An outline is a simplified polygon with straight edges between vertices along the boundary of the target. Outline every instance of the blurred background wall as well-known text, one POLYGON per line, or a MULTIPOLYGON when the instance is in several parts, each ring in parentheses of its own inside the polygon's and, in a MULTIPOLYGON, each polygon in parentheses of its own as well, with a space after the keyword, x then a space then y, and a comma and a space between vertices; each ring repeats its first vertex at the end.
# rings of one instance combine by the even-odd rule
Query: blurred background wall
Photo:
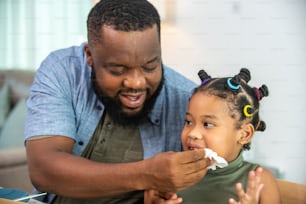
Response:
POLYGON ((0 0, 0 58, 0 68, 36 69, 49 52, 53 50, 81 43, 86 40, 86 19, 89 11, 93 3, 89 0, 67 0, 63 1, 49 0, 0 0))
POLYGON ((306 0, 217 0, 211 1, 207 0, 166 0, 176 12, 170 12, 173 16, 165 20, 162 42, 164 62, 173 67, 194 81, 199 82, 196 72, 203 68, 212 76, 222 76, 227 75, 231 76, 237 73, 242 66, 251 69, 252 79, 249 83, 255 86, 268 85, 271 95, 261 101, 261 116, 267 125, 266 131, 256 133, 252 144, 251 151, 245 153, 245 157, 249 160, 261 163, 277 171, 280 177, 297 182, 306 184, 306 161, 303 155, 306 155, 306 133, 305 129, 306 123, 306 90, 306 0))
MULTIPOLYGON (((192 80, 198 83, 197 71, 204 68, 211 76, 231 76, 237 73, 242 66, 250 69, 253 77, 249 84, 256 86, 267 84, 270 90, 270 96, 262 100, 261 118, 267 123, 266 132, 255 134, 251 151, 245 153, 245 157, 249 160, 260 163, 276 171, 279 177, 296 182, 306 184, 306 164, 304 156, 306 152, 306 136, 305 132, 306 120, 306 81, 306 0, 173 0, 150 0, 158 9, 162 18, 162 39, 163 59, 164 63, 172 67, 192 80)), ((0 0, 0 69, 31 69, 36 70, 41 62, 50 51, 68 46, 77 45, 86 40, 86 17, 95 0, 68 0, 64 1, 48 0, 0 0)))

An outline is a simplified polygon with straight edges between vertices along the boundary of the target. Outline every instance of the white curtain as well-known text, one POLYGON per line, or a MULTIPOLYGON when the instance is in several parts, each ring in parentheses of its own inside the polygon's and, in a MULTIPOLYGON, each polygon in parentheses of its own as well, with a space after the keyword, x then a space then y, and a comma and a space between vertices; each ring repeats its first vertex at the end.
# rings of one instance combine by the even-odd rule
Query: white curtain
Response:
POLYGON ((63 1, 53 0, 0 0, 0 69, 37 69, 42 60, 53 50, 79 44, 86 41, 86 22, 87 16, 93 4, 92 0, 67 0, 63 1))

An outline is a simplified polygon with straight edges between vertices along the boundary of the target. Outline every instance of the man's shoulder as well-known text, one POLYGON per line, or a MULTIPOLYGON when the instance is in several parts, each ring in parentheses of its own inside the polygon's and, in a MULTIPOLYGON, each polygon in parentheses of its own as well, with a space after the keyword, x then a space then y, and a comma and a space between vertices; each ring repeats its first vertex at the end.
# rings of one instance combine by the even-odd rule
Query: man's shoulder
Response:
POLYGON ((43 72, 41 73, 47 72, 49 73, 54 71, 55 75, 62 75, 68 72, 71 76, 73 72, 74 73, 78 75, 83 72, 82 70, 87 67, 85 51, 84 52, 84 47, 85 43, 84 43, 79 46, 73 46, 53 51, 44 59, 40 66, 38 70, 38 73, 43 72))
POLYGON ((66 58, 78 58, 82 59, 83 58, 85 54, 84 47, 85 43, 80 44, 82 45, 76 46, 72 46, 55 50, 50 53, 48 57, 55 58, 59 60, 62 60, 66 58))
POLYGON ((54 85, 54 87, 61 87, 68 91, 75 88, 83 86, 87 86, 90 79, 90 74, 91 70, 88 66, 86 62, 86 57, 84 51, 84 44, 79 46, 74 46, 67 48, 62 49, 51 52, 47 58, 42 62, 36 73, 36 82, 44 82, 48 81, 50 85, 52 83, 62 84, 60 85, 54 85))

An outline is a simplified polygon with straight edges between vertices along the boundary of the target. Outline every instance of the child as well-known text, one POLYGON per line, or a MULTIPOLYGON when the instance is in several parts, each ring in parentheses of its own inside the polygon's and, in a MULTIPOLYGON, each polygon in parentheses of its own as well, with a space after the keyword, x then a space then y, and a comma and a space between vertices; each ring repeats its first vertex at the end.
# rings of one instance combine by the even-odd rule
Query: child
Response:
MULTIPOLYGON (((172 196, 168 194, 168 199, 157 198, 154 203, 180 203, 182 198, 184 202, 193 204, 200 203, 211 203, 215 204, 224 203, 237 204, 235 203, 248 204, 258 203, 275 204, 281 203, 280 199, 280 195, 276 180, 270 172, 256 164, 250 163, 243 160, 242 151, 250 149, 250 143, 255 131, 265 131, 265 123, 259 119, 259 102, 263 97, 268 95, 268 87, 264 85, 259 88, 252 87, 247 84, 250 79, 250 72, 246 69, 241 69, 239 74, 231 78, 210 78, 205 71, 201 70, 199 74, 203 84, 196 88, 190 100, 186 116, 185 125, 182 131, 181 137, 184 151, 188 151, 201 148, 208 148, 226 161, 229 164, 223 168, 210 169, 205 177, 197 184, 172 196)), ((146 192, 148 197, 150 192, 146 192)))

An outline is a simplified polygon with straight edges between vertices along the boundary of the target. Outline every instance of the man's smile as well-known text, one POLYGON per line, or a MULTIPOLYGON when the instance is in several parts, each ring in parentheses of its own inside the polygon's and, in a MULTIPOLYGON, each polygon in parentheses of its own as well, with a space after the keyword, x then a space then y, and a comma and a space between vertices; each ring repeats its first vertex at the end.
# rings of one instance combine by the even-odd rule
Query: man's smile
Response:
POLYGON ((146 99, 146 91, 142 91, 142 92, 133 93, 129 92, 121 92, 119 95, 119 99, 123 107, 131 109, 136 109, 142 107, 146 99))

